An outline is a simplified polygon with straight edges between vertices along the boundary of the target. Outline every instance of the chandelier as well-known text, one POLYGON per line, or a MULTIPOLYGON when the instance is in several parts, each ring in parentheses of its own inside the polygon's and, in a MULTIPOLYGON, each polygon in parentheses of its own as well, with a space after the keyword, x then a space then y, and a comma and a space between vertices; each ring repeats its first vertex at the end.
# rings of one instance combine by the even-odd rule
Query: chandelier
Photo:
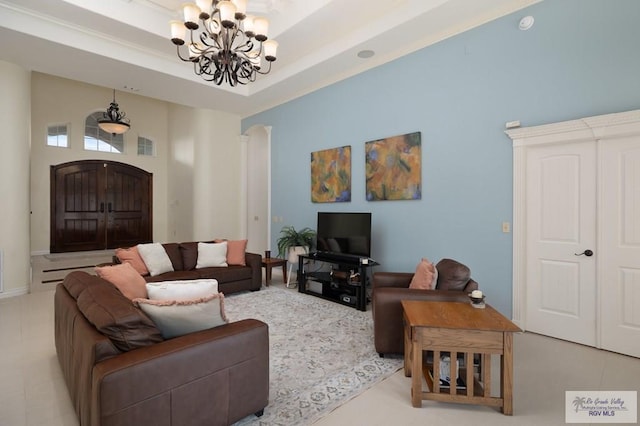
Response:
POLYGON ((269 23, 267 19, 246 14, 247 0, 196 0, 196 3, 188 3, 183 6, 184 21, 171 21, 171 41, 176 45, 178 57, 183 61, 193 63, 195 74, 201 76, 204 80, 213 82, 217 85, 227 82, 231 87, 255 81, 257 74, 268 74, 271 69, 271 63, 276 60, 276 52, 278 44, 275 40, 268 40, 267 36, 269 23), (263 69, 263 61, 269 68, 263 69), (187 38, 185 30, 190 30, 187 38))
POLYGON ((107 110, 103 113, 103 117, 97 120, 99 128, 115 136, 117 134, 122 134, 129 130, 130 126, 130 119, 125 118, 126 114, 125 112, 121 112, 115 98, 115 88, 113 91, 113 100, 107 110))

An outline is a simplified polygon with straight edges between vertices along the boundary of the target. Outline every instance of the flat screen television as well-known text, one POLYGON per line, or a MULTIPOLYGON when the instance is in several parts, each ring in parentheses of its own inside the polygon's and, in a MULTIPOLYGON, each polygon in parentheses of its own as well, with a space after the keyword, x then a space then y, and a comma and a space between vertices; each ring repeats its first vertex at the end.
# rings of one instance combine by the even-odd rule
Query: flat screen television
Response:
POLYGON ((370 257, 371 251, 371 213, 345 212, 318 212, 317 223, 317 250, 320 252, 336 254, 366 257, 370 257))

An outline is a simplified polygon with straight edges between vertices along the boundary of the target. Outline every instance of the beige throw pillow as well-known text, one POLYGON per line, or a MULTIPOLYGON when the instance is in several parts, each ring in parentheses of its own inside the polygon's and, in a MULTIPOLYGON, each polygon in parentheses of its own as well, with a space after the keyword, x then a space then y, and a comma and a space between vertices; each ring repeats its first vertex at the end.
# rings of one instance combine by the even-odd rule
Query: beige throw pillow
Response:
POLYGON ((146 288, 149 299, 160 300, 187 300, 200 298, 212 295, 218 293, 218 282, 214 279, 199 279, 195 280, 166 281, 147 283, 146 288))
POLYGON ((194 332, 211 328, 228 323, 224 310, 224 297, 221 292, 206 297, 192 300, 165 300, 135 299, 134 302, 150 317, 165 339, 176 337, 194 332))
POLYGON ((198 256, 196 265, 196 269, 208 267, 224 267, 228 266, 226 259, 227 255, 227 242, 226 241, 219 243, 206 243, 198 242, 198 256))
POLYGON ((152 276, 156 276, 163 273, 174 271, 173 265, 162 244, 158 243, 150 243, 146 244, 139 244, 137 247, 138 251, 151 275, 152 276))

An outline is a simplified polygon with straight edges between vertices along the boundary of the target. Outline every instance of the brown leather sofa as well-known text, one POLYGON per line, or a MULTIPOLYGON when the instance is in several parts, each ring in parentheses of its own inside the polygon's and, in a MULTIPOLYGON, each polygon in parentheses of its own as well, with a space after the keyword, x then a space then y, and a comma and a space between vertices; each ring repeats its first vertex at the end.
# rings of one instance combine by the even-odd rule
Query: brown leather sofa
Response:
MULTIPOLYGON (((171 261, 174 271, 164 273, 154 276, 144 276, 146 282, 154 282, 172 280, 213 279, 218 280, 218 290, 225 295, 243 291, 255 291, 260 290, 262 283, 262 257, 258 254, 245 252, 245 260, 246 266, 238 265, 231 265, 224 267, 209 267, 196 269, 198 254, 198 242, 183 242, 181 243, 163 243, 162 245, 171 261)), ((114 263, 119 263, 118 257, 113 256, 114 263)))
POLYGON ((374 342, 376 350, 381 356, 385 354, 404 354, 403 327, 403 314, 401 300, 430 300, 453 301, 468 301, 468 293, 478 288, 478 284, 470 276, 470 271, 468 267, 452 259, 442 259, 436 266, 438 277, 435 290, 428 290, 410 289, 409 285, 414 274, 399 272, 376 272, 373 276, 372 310, 374 327, 374 342))
POLYGON ((247 319, 166 340, 148 317, 110 283, 96 276, 77 271, 71 273, 57 286, 54 300, 55 314, 55 345, 60 365, 81 426, 188 425, 228 425, 252 414, 261 415, 268 402, 269 380, 269 349, 267 324, 257 320, 247 319))

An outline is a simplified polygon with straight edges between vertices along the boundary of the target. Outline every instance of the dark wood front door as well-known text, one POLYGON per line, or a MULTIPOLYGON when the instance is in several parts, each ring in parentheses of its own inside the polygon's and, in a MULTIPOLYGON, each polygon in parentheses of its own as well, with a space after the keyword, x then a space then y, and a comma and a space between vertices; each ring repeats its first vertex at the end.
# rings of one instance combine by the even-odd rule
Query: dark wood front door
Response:
POLYGON ((51 240, 50 249, 52 253, 106 249, 129 246, 152 241, 152 174, 136 167, 116 162, 96 160, 86 160, 51 166, 51 240))

